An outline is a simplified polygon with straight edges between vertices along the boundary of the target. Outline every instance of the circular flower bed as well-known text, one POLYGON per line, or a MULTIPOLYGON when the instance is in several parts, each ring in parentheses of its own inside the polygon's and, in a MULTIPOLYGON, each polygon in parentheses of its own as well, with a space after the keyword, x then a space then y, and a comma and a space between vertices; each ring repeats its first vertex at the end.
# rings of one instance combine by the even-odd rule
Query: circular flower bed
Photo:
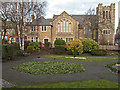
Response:
POLYGON ((54 74, 62 74, 71 73, 75 73, 84 72, 85 71, 82 65, 80 64, 71 63, 61 62, 46 61, 41 61, 39 62, 28 62, 21 64, 16 67, 13 67, 13 69, 18 71, 27 73, 35 75, 39 75, 54 74))

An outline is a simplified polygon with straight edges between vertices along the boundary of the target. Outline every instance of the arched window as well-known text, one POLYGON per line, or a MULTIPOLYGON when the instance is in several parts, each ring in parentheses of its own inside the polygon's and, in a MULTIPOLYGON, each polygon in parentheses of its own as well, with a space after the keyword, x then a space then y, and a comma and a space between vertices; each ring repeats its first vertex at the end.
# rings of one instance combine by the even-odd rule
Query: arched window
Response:
POLYGON ((105 19, 105 11, 103 11, 103 19, 105 19))
POLYGON ((60 24, 58 22, 58 32, 60 32, 60 24))
POLYGON ((63 29, 62 25, 62 21, 61 24, 61 33, 62 31, 62 27, 63 29))
POLYGON ((71 32, 72 30, 72 26, 71 22, 65 19, 63 21, 62 19, 59 23, 58 21, 57 28, 58 29, 57 32, 71 32))
POLYGON ((106 18, 108 18, 108 11, 106 11, 106 18))
POLYGON ((109 18, 111 18, 111 12, 109 10, 109 18))
POLYGON ((31 37, 31 42, 35 41, 34 40, 34 37, 31 37))
POLYGON ((69 23, 69 32, 71 32, 71 23, 69 23))
POLYGON ((69 22, 67 20, 66 25, 66 32, 68 32, 68 28, 69 24, 68 26, 69 22))
POLYGON ((38 37, 36 37, 36 42, 38 42, 38 37))
POLYGON ((84 34, 92 34, 92 32, 90 26, 91 25, 86 25, 85 27, 84 34))
POLYGON ((63 24, 64 26, 63 27, 65 33, 65 21, 64 19, 63 24))

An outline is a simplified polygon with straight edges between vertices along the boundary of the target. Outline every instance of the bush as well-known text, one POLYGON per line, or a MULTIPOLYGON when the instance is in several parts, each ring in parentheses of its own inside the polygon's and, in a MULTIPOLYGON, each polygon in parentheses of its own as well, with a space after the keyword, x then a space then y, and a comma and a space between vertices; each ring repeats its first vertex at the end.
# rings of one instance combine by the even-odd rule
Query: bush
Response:
POLYGON ((92 50, 91 53, 93 55, 103 56, 107 54, 107 51, 105 50, 100 49, 96 50, 92 50))
POLYGON ((70 49, 68 50, 67 51, 68 56, 69 55, 73 55, 73 53, 71 49, 70 49))
MULTIPOLYGON (((32 46, 32 49, 29 51, 35 52, 40 52, 40 44, 37 42, 33 42, 29 43, 29 46, 27 47, 31 46, 32 46), (32 50, 33 50, 34 51, 32 51, 32 50)), ((29 48, 27 48, 27 49, 28 49, 29 48)))
POLYGON ((13 46, 15 51, 17 50, 21 50, 20 49, 19 43, 14 43, 12 44, 13 46))
POLYGON ((83 40, 82 44, 83 42, 83 51, 86 52, 91 52, 93 50, 99 49, 99 44, 95 41, 91 39, 87 39, 83 40))
POLYGON ((24 41, 24 49, 26 50, 29 45, 30 41, 24 41))
POLYGON ((45 48, 48 49, 50 48, 50 42, 48 42, 44 44, 45 48))
POLYGON ((34 47, 32 46, 28 46, 27 49, 28 54, 29 53, 33 53, 34 51, 34 47))
POLYGON ((2 46, 2 59, 6 59, 7 57, 7 46, 8 45, 4 44, 2 46))
MULTIPOLYGON (((75 51, 76 55, 77 53, 82 54, 83 50, 83 46, 81 41, 79 40, 73 40, 68 42, 67 43, 67 50, 70 50, 71 50, 73 55, 74 51, 75 51)), ((69 52, 71 51, 67 51, 69 52)))
POLYGON ((4 41, 2 38, 2 44, 8 44, 8 40, 4 39, 4 41))
POLYGON ((16 53, 17 56, 24 56, 24 51, 20 50, 17 50, 16 53))
POLYGON ((65 45, 66 44, 64 40, 60 39, 57 39, 56 41, 55 39, 54 46, 57 45, 65 45))
POLYGON ((58 47, 56 44, 55 49, 55 53, 58 54, 62 54, 66 51, 65 50, 64 46, 60 45, 62 46, 58 45, 58 47))
POLYGON ((13 53, 14 51, 13 45, 9 44, 3 44, 2 47, 2 58, 8 60, 12 60, 14 55, 13 53))
MULTIPOLYGON (((69 55, 73 55, 73 53, 71 49, 70 49, 68 50, 67 51, 68 56, 69 55)), ((79 55, 79 52, 77 50, 77 55, 79 55)))

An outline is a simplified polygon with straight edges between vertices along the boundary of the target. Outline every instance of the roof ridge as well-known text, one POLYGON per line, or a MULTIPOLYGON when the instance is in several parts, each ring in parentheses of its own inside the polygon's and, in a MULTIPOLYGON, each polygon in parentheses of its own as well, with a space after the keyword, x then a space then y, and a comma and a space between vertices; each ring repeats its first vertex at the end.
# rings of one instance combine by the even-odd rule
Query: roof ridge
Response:
POLYGON ((96 15, 78 15, 70 14, 73 16, 98 16, 96 15))

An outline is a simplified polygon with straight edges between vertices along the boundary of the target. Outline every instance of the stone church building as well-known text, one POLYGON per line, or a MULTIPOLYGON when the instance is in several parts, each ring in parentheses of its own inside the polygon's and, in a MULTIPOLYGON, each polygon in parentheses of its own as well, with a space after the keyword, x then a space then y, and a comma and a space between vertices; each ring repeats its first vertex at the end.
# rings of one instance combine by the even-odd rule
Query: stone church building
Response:
POLYGON ((25 36, 27 41, 36 42, 41 42, 43 43, 50 42, 53 47, 54 45, 54 41, 57 39, 62 39, 66 41, 64 42, 67 42, 71 40, 83 40, 87 38, 90 38, 98 42, 99 44, 104 45, 114 45, 114 41, 115 23, 115 4, 111 4, 110 6, 103 6, 103 4, 98 4, 98 6, 96 9, 96 15, 70 15, 66 12, 64 11, 59 15, 53 15, 53 18, 51 19, 46 19, 43 17, 36 19, 34 19, 34 15, 32 15, 32 22, 27 24, 27 29, 25 33, 25 36))

